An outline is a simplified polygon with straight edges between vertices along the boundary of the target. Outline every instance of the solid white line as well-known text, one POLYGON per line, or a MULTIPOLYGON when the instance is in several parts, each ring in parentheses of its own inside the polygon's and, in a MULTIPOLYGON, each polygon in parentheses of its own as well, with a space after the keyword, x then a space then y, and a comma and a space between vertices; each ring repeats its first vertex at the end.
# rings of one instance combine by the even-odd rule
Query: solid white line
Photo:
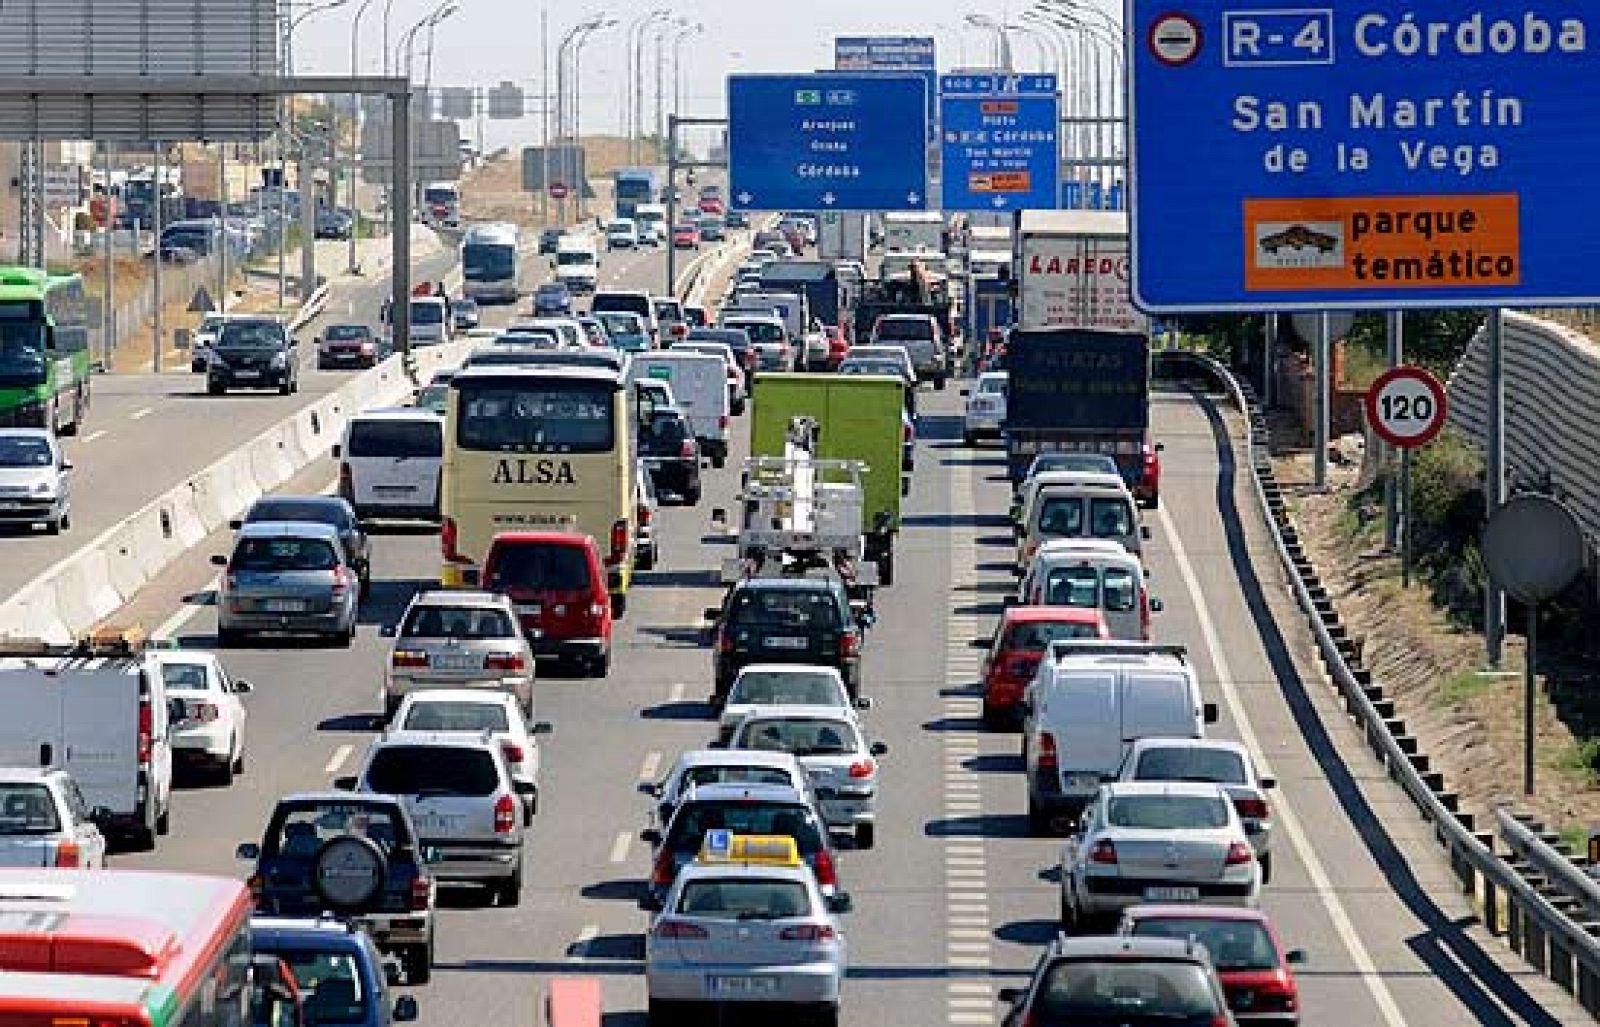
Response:
POLYGON ((669 702, 673 703, 677 703, 684 700, 687 688, 686 684, 682 682, 678 682, 673 685, 669 693, 669 702))
POLYGON ((135 411, 129 415, 131 420, 140 420, 148 416, 154 412, 154 407, 146 407, 135 411))
POLYGON ((631 833, 625 831, 618 833, 611 849, 609 861, 613 864, 620 864, 626 861, 632 837, 631 833))
POLYGON ((653 782, 657 776, 662 758, 662 753, 658 751, 650 751, 644 758, 639 774, 639 781, 653 782))
POLYGON ((83 442, 88 443, 93 442, 100 438, 104 437, 110 433, 102 429, 91 433, 83 438, 83 442))
POLYGON ((353 752, 353 745, 345 744, 338 747, 331 756, 324 768, 324 772, 331 775, 337 773, 353 752))
MULTIPOLYGON (((203 608, 200 604, 183 602, 177 610, 158 626, 152 634, 152 639, 160 641, 170 639, 198 615, 203 608)), ((214 577, 207 587, 214 595, 220 587, 220 579, 214 577)))
MULTIPOLYGON (((1405 1019, 1356 929, 1299 818, 1287 801, 1277 804, 1278 819, 1306 870, 1317 895, 1385 1022, 1396 1027, 1404 1027, 1405 1019)), ((1168 508, 1162 506, 1159 515, 1199 622, 1203 637, 1218 685, 1237 725, 1241 741, 1250 750, 1263 774, 1268 773, 1263 750, 1236 685, 1219 636, 1209 612, 1210 606, 1168 508)))

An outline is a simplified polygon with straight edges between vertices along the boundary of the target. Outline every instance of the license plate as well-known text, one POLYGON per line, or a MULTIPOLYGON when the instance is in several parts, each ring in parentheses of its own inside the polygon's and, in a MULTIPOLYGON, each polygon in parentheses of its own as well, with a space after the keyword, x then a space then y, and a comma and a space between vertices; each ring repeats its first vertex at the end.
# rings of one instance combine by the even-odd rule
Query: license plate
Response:
POLYGON ((458 830, 463 817, 438 814, 423 814, 415 818, 419 832, 424 835, 441 834, 451 834, 458 830))
POLYGON ((791 650, 800 650, 807 648, 807 640, 802 637, 780 636, 765 636, 764 643, 769 648, 791 650))
POLYGON ((1100 775, 1096 773, 1085 773, 1080 772, 1063 774, 1064 786, 1072 790, 1097 789, 1100 783, 1100 775))
POLYGON ((515 606, 516 613, 521 616, 530 617, 536 617, 541 615, 542 609, 539 604, 519 604, 515 606))
POLYGON ((715 996, 771 996, 778 992, 778 978, 771 976, 739 975, 710 975, 708 979, 708 991, 715 996))
POLYGON ((440 654, 431 657, 430 664, 434 669, 455 671, 476 670, 482 666, 482 658, 475 654, 440 654))
POLYGON ((1195 887, 1163 886, 1165 887, 1147 887, 1144 891, 1144 899, 1149 902, 1198 902, 1200 898, 1199 888, 1195 887))
POLYGON ((234 375, 238 378, 256 378, 260 377, 261 372, 254 370, 237 370, 234 375))
POLYGON ((378 493, 412 493, 417 490, 417 486, 407 485, 376 485, 373 490, 378 493))
POLYGON ((267 599, 264 604, 265 610, 270 613, 298 613, 307 611, 308 605, 304 600, 288 599, 267 599))

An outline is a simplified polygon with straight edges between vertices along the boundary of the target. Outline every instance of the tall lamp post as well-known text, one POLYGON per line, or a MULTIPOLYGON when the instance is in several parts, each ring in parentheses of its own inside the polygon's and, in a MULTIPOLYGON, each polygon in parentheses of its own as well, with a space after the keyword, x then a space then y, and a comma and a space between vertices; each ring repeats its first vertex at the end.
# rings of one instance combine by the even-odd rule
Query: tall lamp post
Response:
MULTIPOLYGON (((357 259, 357 239, 359 223, 357 188, 357 169, 360 135, 362 124, 362 96, 353 92, 350 96, 351 113, 349 150, 346 172, 348 176, 347 193, 347 202, 351 215, 351 223, 346 273, 355 274, 360 271, 357 259)), ((351 29, 351 59, 350 72, 352 79, 360 74, 360 27, 363 18, 375 0, 362 0, 352 18, 351 29)))
POLYGON ((671 11, 657 7, 634 19, 627 27, 627 70, 625 134, 629 138, 630 160, 637 164, 640 159, 639 148, 644 129, 643 122, 644 91, 642 63, 643 34, 655 22, 671 17, 671 11))
POLYGON ((705 27, 701 22, 682 27, 673 39, 672 75, 673 79, 673 112, 682 115, 684 106, 684 98, 682 58, 683 43, 690 37, 704 33, 705 27))
MULTIPOLYGON (((594 33, 614 27, 618 24, 617 20, 597 14, 574 41, 572 50, 571 109, 573 145, 581 149, 581 92, 582 88, 581 71, 582 50, 594 33)), ((576 192, 576 209, 579 220, 587 214, 586 196, 587 174, 578 174, 578 169, 574 168, 572 189, 576 192)))
MULTIPOLYGON (((416 37, 424 31, 430 31, 439 23, 452 16, 460 10, 459 6, 451 0, 444 0, 410 28, 401 36, 401 41, 394 56, 395 69, 402 72, 408 83, 414 77, 416 37)), ((411 165, 412 181, 394 183, 395 187, 403 186, 407 191, 407 195, 413 197, 416 191, 416 165, 414 160, 411 165)), ((393 230, 410 232, 410 227, 396 224, 393 230)), ((408 132, 408 138, 414 141, 413 134, 408 132)))
POLYGON ((1014 65, 1006 26, 991 16, 978 13, 970 13, 964 18, 967 24, 974 27, 991 31, 995 38, 995 59, 1000 68, 1007 71, 1012 70, 1014 65))

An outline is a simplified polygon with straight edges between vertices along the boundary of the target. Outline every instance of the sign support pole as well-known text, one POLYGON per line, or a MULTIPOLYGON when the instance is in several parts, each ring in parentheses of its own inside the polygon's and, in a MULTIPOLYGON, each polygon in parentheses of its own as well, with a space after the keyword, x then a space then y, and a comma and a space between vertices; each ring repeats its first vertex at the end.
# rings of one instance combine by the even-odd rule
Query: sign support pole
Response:
MULTIPOLYGON (((1397 529, 1401 552, 1402 586, 1408 589, 1411 585, 1413 561, 1413 548, 1411 506, 1412 484, 1412 453, 1410 449, 1403 449, 1400 455, 1400 472, 1398 510, 1392 511, 1398 516, 1390 525, 1397 529)), ((1388 484, 1392 499, 1393 484, 1391 480, 1388 484)))
POLYGON ((667 114, 667 140, 666 227, 666 272, 665 295, 675 298, 677 255, 672 233, 678 214, 677 190, 678 154, 678 136, 679 124, 677 111, 667 114))
POLYGON ((1279 333, 1279 315, 1275 313, 1268 313, 1266 319, 1261 379, 1261 402, 1263 409, 1270 409, 1273 401, 1275 370, 1275 355, 1277 348, 1279 333))
POLYGON ((162 371, 162 354, 164 343, 164 329, 162 275, 163 260, 160 248, 160 242, 163 230, 165 193, 164 186, 166 174, 164 144, 158 140, 155 144, 154 162, 154 197, 152 205, 152 216, 154 251, 152 274, 154 296, 153 323, 152 370, 159 375, 162 371))
MULTIPOLYGON (((1487 326, 1489 347, 1488 364, 1488 397, 1485 484, 1486 517, 1493 517, 1505 500, 1506 490, 1505 459, 1505 388, 1503 343, 1504 325, 1502 308, 1495 308, 1490 312, 1487 326)), ((1485 636, 1487 665, 1494 670, 1502 665, 1506 607, 1504 591, 1491 579, 1486 583, 1485 636)))
POLYGON ((1537 689, 1536 672, 1537 634, 1539 603, 1530 601, 1526 606, 1526 643, 1524 678, 1523 728, 1524 734, 1523 769, 1523 792, 1525 796, 1533 796, 1535 791, 1535 730, 1537 689))
POLYGON ((414 192, 411 147, 412 94, 408 88, 391 94, 392 136, 392 182, 390 210, 393 228, 391 236, 392 258, 392 347, 401 354, 406 372, 411 374, 410 283, 412 206, 414 192))
POLYGON ((109 371, 117 342, 115 287, 115 226, 118 203, 112 193, 112 143, 106 141, 102 144, 103 166, 103 197, 105 204, 104 294, 102 316, 102 358, 104 367, 109 371))
POLYGON ((1314 485, 1320 488, 1327 485, 1329 425, 1331 324, 1328 313, 1324 311, 1319 317, 1314 353, 1313 469, 1314 485))
MULTIPOLYGON (((1409 453, 1402 454, 1401 480, 1398 487, 1401 494, 1397 495, 1392 459, 1394 447, 1386 446, 1389 466, 1384 479, 1384 550, 1392 553, 1397 543, 1402 505, 1409 517, 1409 453)), ((1388 367, 1392 369, 1404 363, 1403 318, 1401 311, 1390 311, 1386 317, 1386 335, 1388 367)), ((1409 586, 1409 561, 1403 561, 1403 582, 1409 586)))

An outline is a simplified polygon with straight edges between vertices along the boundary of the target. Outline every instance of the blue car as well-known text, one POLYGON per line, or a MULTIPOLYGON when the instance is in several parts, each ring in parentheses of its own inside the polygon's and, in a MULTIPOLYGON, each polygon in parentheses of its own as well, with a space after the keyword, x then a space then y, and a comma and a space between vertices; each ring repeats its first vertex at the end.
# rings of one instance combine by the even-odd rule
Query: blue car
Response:
POLYGON ((561 282, 546 282, 537 287, 533 301, 535 316, 564 316, 572 313, 572 297, 567 285, 561 282))
POLYGON ((394 1022, 416 1021, 419 1009, 413 996, 401 996, 390 1005, 389 985, 381 957, 372 939, 352 924, 334 919, 293 919, 253 917, 250 925, 254 954, 276 957, 289 967, 300 993, 306 1026, 325 1024, 358 1027, 385 1027, 394 1022))

